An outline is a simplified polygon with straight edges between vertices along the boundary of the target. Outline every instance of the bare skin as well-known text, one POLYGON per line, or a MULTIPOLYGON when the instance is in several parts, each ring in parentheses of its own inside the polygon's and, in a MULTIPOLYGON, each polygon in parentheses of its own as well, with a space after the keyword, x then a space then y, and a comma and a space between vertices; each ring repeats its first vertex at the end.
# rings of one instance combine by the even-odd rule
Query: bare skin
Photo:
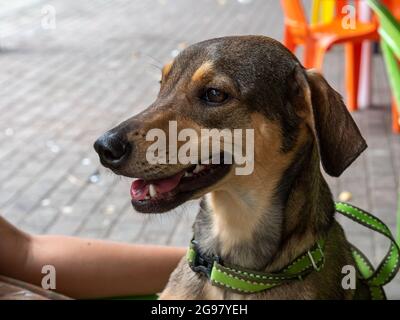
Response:
POLYGON ((179 261, 186 252, 185 248, 127 244, 121 243, 72 237, 47 235, 30 235, 21 231, 0 217, 0 274, 35 284, 40 286, 43 275, 41 271, 44 265, 53 265, 56 270, 56 291, 74 298, 92 298, 130 296, 152 294, 161 292, 165 286, 171 273, 176 267, 179 261))

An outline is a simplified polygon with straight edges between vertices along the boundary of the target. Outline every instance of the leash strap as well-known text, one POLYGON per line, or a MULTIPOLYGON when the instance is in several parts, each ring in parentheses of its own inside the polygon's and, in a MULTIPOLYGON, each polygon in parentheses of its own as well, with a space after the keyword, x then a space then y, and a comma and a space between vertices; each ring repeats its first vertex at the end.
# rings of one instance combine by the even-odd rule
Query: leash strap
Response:
MULTIPOLYGON (((372 264, 364 254, 357 248, 354 245, 350 244, 353 257, 356 263, 357 267, 359 271, 359 279, 364 282, 366 278, 370 277, 374 273, 374 268, 372 264)), ((370 294, 371 300, 386 300, 387 298, 382 286, 372 286, 367 284, 370 294)))
POLYGON ((187 259, 193 271, 205 274, 210 280, 213 285, 229 289, 229 290, 241 293, 255 293, 263 291, 290 281, 302 279, 306 275, 313 271, 318 271, 322 269, 324 262, 324 256, 323 251, 324 245, 324 241, 320 240, 309 250, 294 260, 293 262, 278 273, 266 273, 249 270, 232 265, 222 265, 219 258, 215 256, 207 256, 200 253, 196 241, 192 240, 190 247, 187 254, 187 259))
POLYGON ((391 281, 396 275, 400 267, 400 258, 399 260, 400 251, 399 247, 389 229, 381 220, 369 213, 361 209, 346 203, 338 202, 336 205, 336 211, 358 223, 363 225, 368 228, 381 234, 390 240, 390 246, 388 252, 375 271, 372 265, 357 247, 352 246, 352 253, 364 281, 369 285, 371 292, 372 298, 382 299, 382 295, 378 291, 383 291, 381 287, 391 281))
POLYGON ((400 259, 399 261, 400 250, 388 227, 380 220, 374 216, 359 208, 348 204, 339 202, 340 203, 336 203, 336 210, 343 215, 383 235, 390 240, 390 245, 389 250, 385 257, 375 271, 366 278, 369 284, 374 285, 384 285, 391 281, 397 273, 400 267, 400 259))

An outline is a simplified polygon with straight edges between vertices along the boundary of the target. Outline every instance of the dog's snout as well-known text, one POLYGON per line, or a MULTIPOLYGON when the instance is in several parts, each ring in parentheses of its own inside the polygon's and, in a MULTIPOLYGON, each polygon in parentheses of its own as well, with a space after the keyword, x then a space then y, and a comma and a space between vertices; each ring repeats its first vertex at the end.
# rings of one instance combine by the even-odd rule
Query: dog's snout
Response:
POLYGON ((101 161, 105 166, 112 167, 117 167, 123 164, 127 159, 129 155, 130 151, 129 143, 125 142, 119 137, 116 135, 107 133, 102 136, 95 142, 94 147, 96 151, 99 155, 101 161))

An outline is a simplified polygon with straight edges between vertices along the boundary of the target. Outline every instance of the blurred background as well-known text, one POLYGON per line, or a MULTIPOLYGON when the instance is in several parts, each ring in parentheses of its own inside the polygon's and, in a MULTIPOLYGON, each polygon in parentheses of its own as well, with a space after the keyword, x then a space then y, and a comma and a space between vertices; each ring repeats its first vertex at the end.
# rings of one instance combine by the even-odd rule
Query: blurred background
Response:
MULTIPOLYGON (((195 200, 170 213, 150 216, 138 214, 131 208, 129 191, 131 180, 115 176, 101 167, 92 146, 97 137, 121 121, 139 112, 152 102, 158 92, 161 67, 190 44, 210 38, 228 35, 255 34, 267 35, 282 41, 284 37, 284 13, 279 1, 271 0, 85 0, 56 0, 52 1, 32 0, 0 0, 0 214, 23 230, 33 233, 53 233, 140 243, 149 243, 186 246, 191 237, 191 226, 198 204, 195 200)), ((383 58, 375 46, 371 46, 370 78, 362 105, 353 115, 369 145, 369 149, 338 179, 327 178, 336 199, 346 200, 375 214, 396 231, 396 210, 400 171, 400 136, 392 131, 392 95, 383 58)), ((350 222, 343 221, 350 240, 362 249, 373 262, 381 261, 389 245, 383 238, 350 222)), ((346 97, 344 47, 335 45, 323 59, 323 73, 333 87, 346 97)), ((400 298, 400 282, 398 278, 386 288, 389 298, 400 298)), ((312 0, 304 0, 304 9, 308 18, 312 19, 312 0)), ((302 57, 303 49, 296 51, 302 57)))

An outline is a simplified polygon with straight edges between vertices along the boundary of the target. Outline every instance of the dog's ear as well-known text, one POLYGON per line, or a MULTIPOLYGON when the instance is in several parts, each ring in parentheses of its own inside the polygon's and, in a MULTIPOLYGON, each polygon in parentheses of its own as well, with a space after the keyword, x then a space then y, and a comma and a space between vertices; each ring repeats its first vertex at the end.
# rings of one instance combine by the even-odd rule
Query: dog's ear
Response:
POLYGON ((336 177, 340 176, 343 171, 366 149, 367 145, 353 119, 343 101, 339 93, 330 86, 322 75, 313 70, 306 71, 298 65, 295 70, 294 74, 297 85, 297 97, 301 96, 303 101, 295 107, 301 116, 305 118, 308 125, 314 133, 318 146, 321 160, 324 170, 330 175, 336 177))

